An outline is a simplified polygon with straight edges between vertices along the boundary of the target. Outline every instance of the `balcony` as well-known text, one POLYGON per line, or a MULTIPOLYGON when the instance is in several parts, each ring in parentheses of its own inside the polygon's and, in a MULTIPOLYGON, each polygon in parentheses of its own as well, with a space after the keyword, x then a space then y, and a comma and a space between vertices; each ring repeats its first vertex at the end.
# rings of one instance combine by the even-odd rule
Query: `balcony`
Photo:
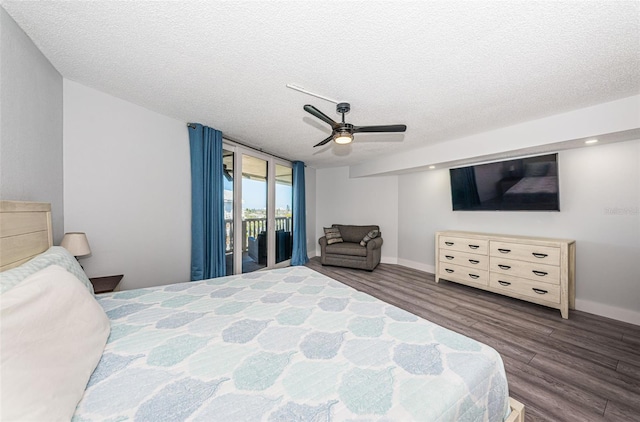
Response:
MULTIPOLYGON (((266 266, 266 262, 258 257, 264 253, 264 257, 266 257, 266 250, 257 251, 256 248, 265 249, 266 245, 254 243, 258 242, 260 233, 266 232, 267 226, 267 218, 248 218, 242 220, 242 244, 240 250, 242 252, 243 272, 251 272, 266 266), (253 249, 252 253, 248 253, 251 245, 253 249)), ((234 228, 232 219, 225 220, 227 267, 227 274, 233 274, 232 258, 234 251, 234 228)), ((280 245, 280 238, 277 236, 276 255, 276 261, 280 262, 290 258, 291 244, 292 235, 285 237, 290 246, 280 245)), ((292 217, 276 217, 275 222, 275 227, 276 231, 292 234, 292 217)), ((263 235, 264 242, 267 239, 263 235)))

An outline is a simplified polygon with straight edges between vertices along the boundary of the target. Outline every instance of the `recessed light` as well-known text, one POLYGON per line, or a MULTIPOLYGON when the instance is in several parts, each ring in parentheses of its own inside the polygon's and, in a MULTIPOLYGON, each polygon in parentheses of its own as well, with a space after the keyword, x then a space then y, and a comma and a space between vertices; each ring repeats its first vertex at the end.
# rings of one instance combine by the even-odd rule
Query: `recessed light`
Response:
POLYGON ((598 142, 598 139, 592 139, 585 141, 585 144, 594 144, 598 142))
POLYGON ((428 167, 430 168, 428 169, 433 169, 437 168, 433 165, 432 165, 428 167))

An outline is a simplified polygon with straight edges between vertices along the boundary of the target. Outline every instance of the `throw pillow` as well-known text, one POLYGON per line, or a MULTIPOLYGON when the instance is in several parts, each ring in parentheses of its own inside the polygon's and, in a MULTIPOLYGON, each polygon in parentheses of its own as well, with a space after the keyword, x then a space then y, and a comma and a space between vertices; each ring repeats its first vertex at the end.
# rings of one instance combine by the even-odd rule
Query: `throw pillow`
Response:
POLYGON ((366 246, 369 241, 379 236, 379 231, 374 229, 374 230, 369 231, 360 242, 361 247, 362 246, 366 246))
POLYGON ((336 243, 342 243, 343 241, 339 229, 334 227, 330 227, 332 228, 324 228, 325 236, 327 240, 327 244, 330 245, 336 243))

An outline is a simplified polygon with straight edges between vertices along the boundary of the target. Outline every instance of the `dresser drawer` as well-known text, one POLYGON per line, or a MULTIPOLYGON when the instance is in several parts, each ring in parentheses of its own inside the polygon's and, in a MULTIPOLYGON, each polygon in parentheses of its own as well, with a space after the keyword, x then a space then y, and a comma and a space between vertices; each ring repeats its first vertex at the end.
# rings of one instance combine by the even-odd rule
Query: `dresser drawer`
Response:
POLYGON ((488 240, 471 239, 467 238, 446 236, 439 236, 439 248, 479 254, 488 255, 488 240))
POLYGON ((569 310, 575 307, 575 274, 576 248, 574 240, 470 232, 450 230, 436 232, 435 240, 436 258, 436 281, 446 280, 558 309, 564 319, 569 318, 569 310))
POLYGON ((490 255, 498 257, 520 260, 536 263, 559 266, 560 264, 560 248, 556 247, 530 245, 496 241, 490 241, 490 255))
POLYGON ((490 287, 511 296, 518 295, 522 295, 537 301, 543 301, 558 304, 560 303, 560 285, 544 283, 507 275, 491 273, 490 278, 490 287))
POLYGON ((441 262, 439 266, 439 277, 449 280, 460 282, 466 284, 484 286, 488 286, 489 282, 488 271, 479 269, 466 267, 464 266, 441 262))
POLYGON ((454 264, 472 268, 476 268, 484 270, 488 270, 489 266, 489 256, 470 253, 451 250, 442 250, 439 256, 441 262, 443 263, 454 264))
POLYGON ((521 277, 536 281, 541 281, 547 283, 556 284, 560 284, 560 268, 556 266, 514 260, 491 256, 489 269, 493 272, 510 275, 516 277, 521 277))

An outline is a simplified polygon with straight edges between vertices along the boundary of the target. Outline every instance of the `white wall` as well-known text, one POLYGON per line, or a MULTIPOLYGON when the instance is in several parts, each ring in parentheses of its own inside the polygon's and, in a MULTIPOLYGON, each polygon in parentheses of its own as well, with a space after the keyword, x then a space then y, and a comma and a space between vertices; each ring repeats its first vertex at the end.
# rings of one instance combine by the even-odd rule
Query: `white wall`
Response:
POLYGON ((382 262, 396 263, 398 255, 398 176, 370 177, 353 179, 349 178, 349 167, 344 167, 321 169, 316 170, 316 237, 315 241, 316 255, 320 255, 317 238, 323 236, 323 227, 329 227, 333 224, 379 225, 384 242, 382 249, 382 262))
POLYGON ((125 274, 119 288, 128 289, 190 280, 191 181, 188 133, 185 122, 175 120, 66 79, 64 85, 64 170, 65 230, 70 231, 83 231, 87 233, 93 256, 80 260, 89 276, 125 274))
POLYGON ((452 212, 448 169, 427 171, 399 176, 399 239, 398 256, 399 263, 434 272, 434 232, 441 230, 459 230, 567 238, 575 239, 577 248, 576 307, 581 310, 640 324, 640 140, 563 151, 559 153, 560 212, 452 212))
MULTIPOLYGON (((89 276, 126 274, 119 288, 130 289, 190 280, 191 216, 191 189, 189 143, 186 123, 159 114, 69 80, 64 80, 64 126, 65 226, 68 231, 85 231, 93 254, 80 260, 89 276)), ((307 211, 308 251, 310 256, 315 255, 316 169, 306 167, 305 172, 307 211)))
POLYGON ((63 84, 62 77, 46 58, 1 6, 0 9, 0 112, 0 198, 7 200, 17 200, 47 202, 51 203, 54 242, 60 242, 64 233, 63 208, 63 131, 62 126, 63 84))

